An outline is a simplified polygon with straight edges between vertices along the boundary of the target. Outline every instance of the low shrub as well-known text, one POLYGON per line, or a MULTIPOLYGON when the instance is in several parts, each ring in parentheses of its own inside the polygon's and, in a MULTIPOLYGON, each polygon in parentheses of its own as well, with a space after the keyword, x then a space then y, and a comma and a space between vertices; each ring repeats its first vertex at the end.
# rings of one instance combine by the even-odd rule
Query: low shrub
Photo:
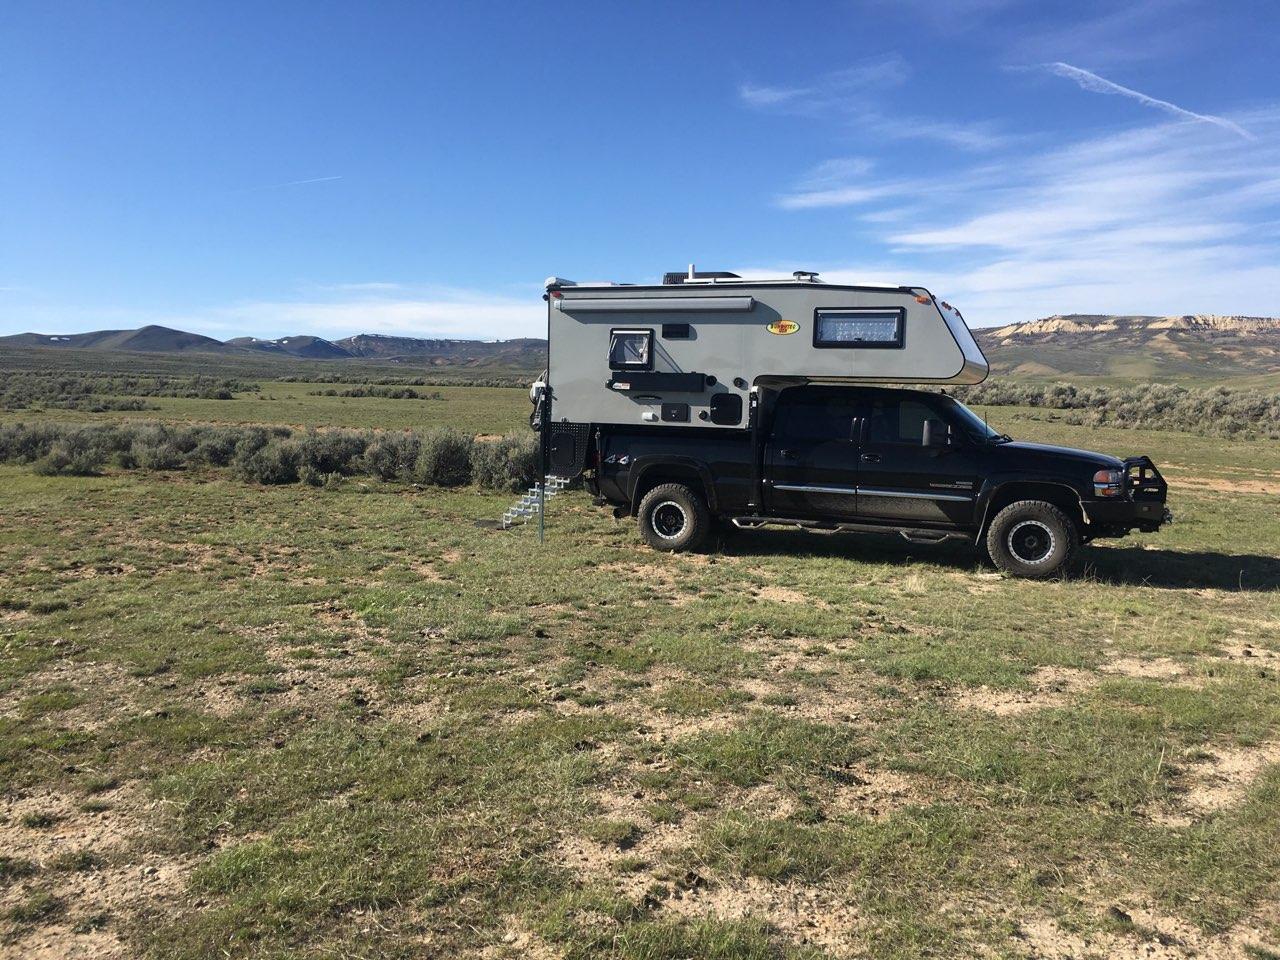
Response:
POLYGON ((370 442, 371 435, 366 432, 341 430, 321 431, 312 430, 295 439, 301 464, 310 471, 323 475, 335 473, 342 474, 351 474, 360 471, 362 459, 370 442))
POLYGON ((134 467, 146 470, 175 470, 185 465, 186 457, 177 440, 175 431, 171 428, 158 425, 141 425, 132 442, 126 459, 134 467))
POLYGON ((414 479, 422 483, 447 487, 463 485, 471 481, 471 455, 475 442, 474 437, 452 428, 438 428, 421 435, 419 452, 413 473, 414 479))
POLYGON ((204 433, 188 456, 189 461, 216 467, 224 467, 231 463, 241 437, 241 431, 236 428, 211 428, 204 433))
POLYGON ((242 479, 268 485, 275 485, 299 482, 302 457, 299 445, 290 439, 275 438, 260 447, 246 445, 237 451, 232 465, 242 479))
POLYGON ((0 409, 28 409, 34 407, 81 410, 87 412, 130 411, 156 409, 155 405, 144 402, 143 397, 176 397, 233 400, 234 393, 255 390, 257 385, 234 379, 214 378, 202 375, 181 376, 102 375, 77 372, 37 371, 33 372, 8 372, 0 384, 0 409))
POLYGON ((1075 424, 1186 431, 1206 436, 1280 439, 1280 395, 1241 391, 1220 387, 1205 390, 1160 384, 1146 384, 1132 387, 1078 386, 1068 383, 1045 384, 1008 381, 998 381, 955 390, 953 395, 969 405, 1024 406, 1071 411, 1064 419, 1075 424))
POLYGON ((44 475, 68 474, 73 475, 93 475, 100 471, 106 460, 106 453, 101 447, 90 445, 78 445, 67 440, 56 440, 47 453, 35 462, 34 469, 37 474, 44 475))
POLYGON ((497 440, 475 442, 471 452, 470 462, 472 481, 478 485, 501 491, 515 492, 533 483, 538 471, 538 438, 534 433, 524 434, 510 434, 497 440))
POLYGON ((412 475, 420 453, 420 440, 418 435, 410 433, 381 433, 374 436, 369 442, 363 455, 361 471, 385 481, 409 479, 412 475))

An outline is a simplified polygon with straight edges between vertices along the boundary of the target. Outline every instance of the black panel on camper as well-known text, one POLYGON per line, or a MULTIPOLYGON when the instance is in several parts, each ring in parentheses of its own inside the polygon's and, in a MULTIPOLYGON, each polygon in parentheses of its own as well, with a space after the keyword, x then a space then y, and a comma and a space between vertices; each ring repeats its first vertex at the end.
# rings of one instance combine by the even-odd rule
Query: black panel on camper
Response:
POLYGON ((735 425, 740 423, 742 418, 742 399, 740 395, 729 393, 719 393, 712 396, 710 400, 710 420, 717 425, 735 425))

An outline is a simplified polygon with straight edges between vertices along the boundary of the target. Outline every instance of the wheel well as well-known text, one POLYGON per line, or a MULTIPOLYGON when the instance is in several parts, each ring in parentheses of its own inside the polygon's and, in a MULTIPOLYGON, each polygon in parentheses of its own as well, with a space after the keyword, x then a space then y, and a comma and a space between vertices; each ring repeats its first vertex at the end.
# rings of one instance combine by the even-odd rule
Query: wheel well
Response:
POLYGON ((631 498, 630 511, 632 516, 637 515, 640 503, 648 492, 657 486, 667 483, 682 483, 703 497, 704 502, 711 503, 706 486, 697 470, 691 466, 676 464, 664 464, 647 469, 637 482, 631 498))
POLYGON ((1038 500, 1050 503, 1062 510, 1074 521, 1082 536, 1086 531, 1085 520, 1079 496, 1072 488, 1059 484, 1040 482, 1012 482, 999 486, 988 503, 981 531, 983 536, 993 519, 1001 510, 1015 502, 1025 500, 1038 500))

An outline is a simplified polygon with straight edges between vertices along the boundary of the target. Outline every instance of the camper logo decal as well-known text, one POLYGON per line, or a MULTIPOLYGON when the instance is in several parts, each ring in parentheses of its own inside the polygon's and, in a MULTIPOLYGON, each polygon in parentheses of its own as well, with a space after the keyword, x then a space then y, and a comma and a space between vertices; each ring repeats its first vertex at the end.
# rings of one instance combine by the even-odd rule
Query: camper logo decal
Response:
POLYGON ((777 335, 789 335, 799 330, 800 326, 797 322, 791 320, 781 319, 769 323, 766 328, 769 333, 777 335))

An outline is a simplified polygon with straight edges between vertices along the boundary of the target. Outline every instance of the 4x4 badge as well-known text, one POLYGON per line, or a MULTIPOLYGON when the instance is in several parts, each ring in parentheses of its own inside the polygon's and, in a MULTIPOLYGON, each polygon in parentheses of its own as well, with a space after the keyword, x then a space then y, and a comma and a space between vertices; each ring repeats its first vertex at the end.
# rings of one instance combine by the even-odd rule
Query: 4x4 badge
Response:
POLYGON ((768 324, 766 329, 772 334, 781 335, 786 335, 791 334, 799 330, 800 326, 797 322, 791 320, 781 319, 772 322, 768 324))

